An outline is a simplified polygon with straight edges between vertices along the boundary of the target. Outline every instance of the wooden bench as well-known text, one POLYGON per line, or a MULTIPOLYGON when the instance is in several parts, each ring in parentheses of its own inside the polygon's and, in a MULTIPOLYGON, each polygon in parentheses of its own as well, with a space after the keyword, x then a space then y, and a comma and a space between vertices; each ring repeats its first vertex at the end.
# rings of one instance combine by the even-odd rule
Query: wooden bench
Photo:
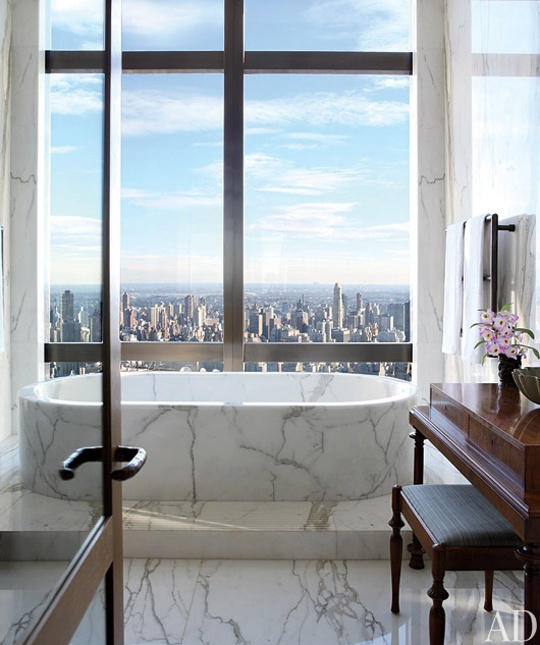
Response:
POLYGON ((432 600, 429 618, 429 631, 430 645, 444 645, 445 615, 442 603, 449 595, 443 584, 445 571, 485 571, 485 595, 484 610, 492 611, 493 574, 495 570, 520 570, 524 566, 516 557, 515 548, 523 544, 513 531, 509 522, 471 485, 455 485, 421 484, 408 486, 394 486, 392 493, 392 517, 389 524, 393 530, 390 540, 390 549, 392 592, 391 612, 399 614, 399 592, 402 556, 402 542, 401 529, 404 525, 402 515, 413 531, 413 540, 408 549, 411 555, 409 566, 414 569, 423 569, 423 553, 427 554, 431 560, 433 583, 427 593, 432 600))

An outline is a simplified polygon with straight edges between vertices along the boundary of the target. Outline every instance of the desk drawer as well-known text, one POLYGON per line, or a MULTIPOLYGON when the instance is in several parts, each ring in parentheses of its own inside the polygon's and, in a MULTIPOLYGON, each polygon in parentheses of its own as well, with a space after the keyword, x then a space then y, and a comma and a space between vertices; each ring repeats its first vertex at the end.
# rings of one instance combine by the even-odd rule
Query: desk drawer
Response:
POLYGON ((502 437, 490 430, 474 419, 470 419, 469 434, 470 441, 476 443, 478 447, 486 451, 487 453, 503 463, 512 470, 522 476, 523 472, 522 462, 523 458, 522 452, 515 446, 511 444, 502 437))
POLYGON ((460 430, 467 434, 469 425, 469 414, 465 409, 454 401, 446 397, 442 394, 432 388, 431 393, 431 403, 430 407, 460 430))

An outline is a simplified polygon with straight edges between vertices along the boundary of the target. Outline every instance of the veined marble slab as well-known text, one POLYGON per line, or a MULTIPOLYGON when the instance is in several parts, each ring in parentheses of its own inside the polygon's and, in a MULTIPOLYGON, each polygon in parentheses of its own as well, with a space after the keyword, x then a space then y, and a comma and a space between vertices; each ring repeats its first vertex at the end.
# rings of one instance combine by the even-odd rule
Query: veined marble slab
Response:
MULTIPOLYGON (((431 582, 430 570, 414 571, 404 566, 401 587, 401 614, 393 615, 390 611, 390 579, 388 563, 306 560, 269 562, 253 561, 197 561, 152 559, 148 560, 131 560, 126 571, 126 593, 125 636, 127 645, 172 643, 186 645, 220 644, 225 645, 330 645, 428 645, 428 618, 431 601, 425 593, 431 582)), ((445 605, 447 620, 446 642, 455 645, 475 645, 485 641, 493 621, 493 615, 483 611, 483 573, 448 572, 445 580, 450 596, 445 605)), ((521 577, 512 573, 496 574, 494 589, 494 607, 511 630, 513 611, 521 607, 521 577)))

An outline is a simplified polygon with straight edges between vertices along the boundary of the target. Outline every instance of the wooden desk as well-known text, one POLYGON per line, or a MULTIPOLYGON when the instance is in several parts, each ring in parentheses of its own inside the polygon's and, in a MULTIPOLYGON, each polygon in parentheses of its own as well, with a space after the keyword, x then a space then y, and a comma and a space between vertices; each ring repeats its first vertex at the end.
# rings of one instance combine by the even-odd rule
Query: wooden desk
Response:
MULTIPOLYGON (((423 445, 426 438, 512 523, 515 531, 526 544, 517 550, 517 556, 524 562, 524 607, 537 618, 538 627, 536 635, 527 642, 534 645, 540 645, 540 407, 530 402, 515 388, 483 383, 479 384, 431 384, 430 406, 418 406, 410 412, 410 422, 416 432, 410 435, 415 439, 415 456, 414 483, 423 483, 423 445)), ((528 626, 526 633, 530 635, 530 622, 528 626)))

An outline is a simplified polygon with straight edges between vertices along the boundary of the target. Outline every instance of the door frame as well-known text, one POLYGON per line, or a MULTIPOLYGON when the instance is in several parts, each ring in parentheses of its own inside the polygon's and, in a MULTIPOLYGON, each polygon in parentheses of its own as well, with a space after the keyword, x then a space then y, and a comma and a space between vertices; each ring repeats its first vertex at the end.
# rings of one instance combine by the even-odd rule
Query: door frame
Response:
MULTIPOLYGON (((119 466, 114 459, 117 447, 121 444, 121 412, 120 343, 118 321, 120 286, 120 123, 121 101, 121 0, 104 0, 105 9, 104 22, 105 45, 102 63, 98 69, 104 76, 102 240, 102 341, 99 348, 103 387, 102 398, 103 480, 103 512, 88 538, 71 562, 58 585, 43 614, 23 641, 24 645, 68 645, 101 584, 105 585, 105 609, 106 645, 124 645, 123 604, 122 486, 120 481, 112 481, 111 472, 119 466)), ((84 469, 78 475, 84 476, 84 469)))

